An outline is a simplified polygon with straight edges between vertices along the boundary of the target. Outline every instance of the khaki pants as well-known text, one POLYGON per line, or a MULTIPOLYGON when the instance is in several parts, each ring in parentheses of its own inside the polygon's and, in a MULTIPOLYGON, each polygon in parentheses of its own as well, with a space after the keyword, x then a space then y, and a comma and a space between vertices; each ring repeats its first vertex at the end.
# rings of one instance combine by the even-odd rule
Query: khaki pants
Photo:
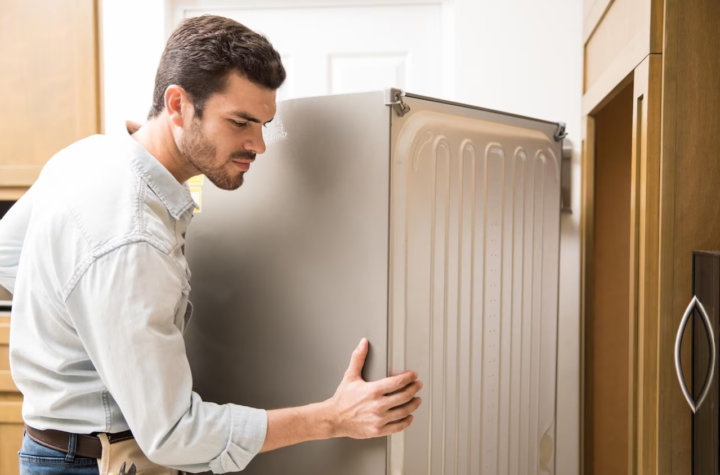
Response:
POLYGON ((110 444, 106 434, 99 434, 98 436, 101 441, 102 447, 102 458, 98 459, 99 471, 100 475, 119 474, 123 463, 125 463, 125 472, 128 473, 132 465, 135 465, 137 475, 178 475, 181 473, 176 470, 160 466, 150 461, 141 450, 134 438, 124 440, 110 444))

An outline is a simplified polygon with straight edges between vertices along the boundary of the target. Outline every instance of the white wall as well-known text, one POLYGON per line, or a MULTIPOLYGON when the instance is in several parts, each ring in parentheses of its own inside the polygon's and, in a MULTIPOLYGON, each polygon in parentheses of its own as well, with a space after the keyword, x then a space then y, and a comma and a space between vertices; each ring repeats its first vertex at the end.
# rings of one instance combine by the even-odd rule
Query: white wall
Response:
POLYGON ((579 474, 580 348, 580 249, 579 236, 582 67, 582 1, 575 0, 455 0, 456 22, 456 100, 535 117, 567 122, 568 138, 573 142, 572 215, 562 215, 561 246, 560 307, 557 418, 557 475, 579 474))
POLYGON ((140 123, 144 122, 151 105, 155 73, 166 41, 166 30, 165 25, 167 4, 166 0, 103 0, 101 5, 102 71, 103 105, 103 120, 105 132, 111 134, 124 133, 125 120, 132 120, 140 123))
MULTIPOLYGON (((563 214, 561 237, 561 273, 557 419, 557 474, 570 475, 579 473, 579 438, 580 340, 579 297, 580 293, 579 244, 580 174, 579 154, 581 137, 582 5, 581 0, 447 0, 444 18, 438 19, 453 31, 454 43, 443 38, 445 50, 448 45, 456 54, 444 57, 442 66, 451 82, 443 85, 443 97, 453 100, 535 117, 567 122, 568 138, 573 142, 572 215, 563 214)), ((172 0, 102 0, 104 115, 106 133, 122 133, 125 119, 143 122, 150 106, 155 72, 168 32, 168 20, 172 15, 172 0)), ((350 4, 352 0, 318 0, 312 3, 350 4)), ((237 0, 238 5, 247 0, 237 0)))

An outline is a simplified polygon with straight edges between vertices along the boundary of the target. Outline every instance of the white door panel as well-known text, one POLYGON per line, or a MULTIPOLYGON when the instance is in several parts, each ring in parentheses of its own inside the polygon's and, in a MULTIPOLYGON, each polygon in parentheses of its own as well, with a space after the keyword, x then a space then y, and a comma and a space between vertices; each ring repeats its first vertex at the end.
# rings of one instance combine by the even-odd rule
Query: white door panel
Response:
POLYGON ((440 2, 435 4, 383 5, 282 8, 251 8, 235 7, 211 8, 212 2, 207 2, 208 7, 182 10, 179 19, 206 14, 217 14, 232 18, 270 38, 274 46, 281 54, 288 73, 286 84, 278 91, 281 99, 329 94, 376 90, 388 87, 400 87, 418 93, 437 96, 442 94, 442 6, 440 2))

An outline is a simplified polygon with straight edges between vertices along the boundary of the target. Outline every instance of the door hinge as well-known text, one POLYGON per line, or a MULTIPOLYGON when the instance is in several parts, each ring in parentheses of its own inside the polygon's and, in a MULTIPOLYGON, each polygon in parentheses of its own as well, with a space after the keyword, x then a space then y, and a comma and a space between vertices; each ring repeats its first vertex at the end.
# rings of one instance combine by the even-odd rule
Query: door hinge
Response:
POLYGON ((389 105, 393 107, 398 116, 402 117, 408 113, 412 109, 403 101, 404 92, 400 89, 394 88, 390 88, 385 90, 385 105, 389 105))
POLYGON ((557 129, 554 135, 555 142, 556 141, 560 141, 564 139, 567 135, 566 128, 566 124, 563 122, 559 122, 557 125, 557 129))

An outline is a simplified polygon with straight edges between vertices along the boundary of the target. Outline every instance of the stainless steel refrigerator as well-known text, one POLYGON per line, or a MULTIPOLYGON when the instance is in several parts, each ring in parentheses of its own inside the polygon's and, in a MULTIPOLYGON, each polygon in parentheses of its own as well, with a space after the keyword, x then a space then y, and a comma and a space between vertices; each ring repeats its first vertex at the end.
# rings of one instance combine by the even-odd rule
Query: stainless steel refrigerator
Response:
POLYGON ((191 268, 194 315, 185 337, 197 390, 205 400, 271 409, 311 403, 331 398, 349 362, 350 354, 363 336, 372 344, 364 375, 370 381, 408 369, 417 370, 425 385, 420 394, 424 401, 408 431, 388 438, 365 440, 342 439, 311 442, 260 455, 245 469, 248 474, 279 475, 554 474, 561 160, 564 125, 405 93, 393 90, 282 101, 267 133, 268 151, 257 158, 239 191, 220 191, 206 180, 193 191, 201 205, 187 234, 186 251, 191 268))

